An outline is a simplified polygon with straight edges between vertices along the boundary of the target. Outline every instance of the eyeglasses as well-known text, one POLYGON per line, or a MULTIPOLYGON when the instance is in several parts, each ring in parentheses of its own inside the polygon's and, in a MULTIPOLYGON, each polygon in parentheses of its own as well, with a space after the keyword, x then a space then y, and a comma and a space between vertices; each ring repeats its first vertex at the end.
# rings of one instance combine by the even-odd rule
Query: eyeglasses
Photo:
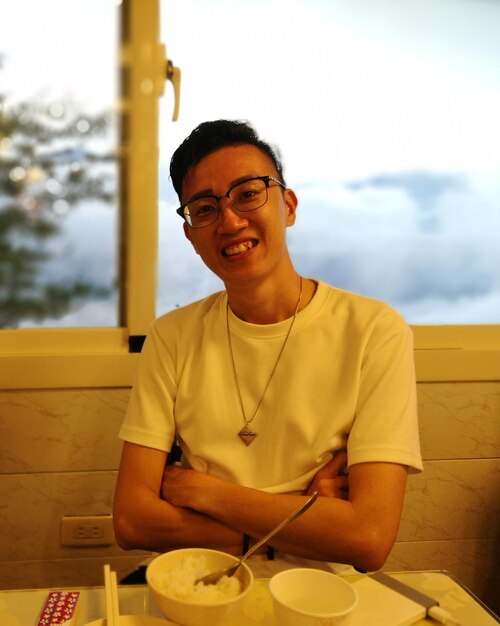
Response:
POLYGON ((221 199, 227 197, 235 209, 240 212, 246 212, 253 211, 265 205, 268 199, 268 192, 271 182, 275 183, 284 189, 286 188, 284 184, 271 176, 261 176, 248 179, 232 185, 224 196, 208 195, 191 200, 176 210, 177 214, 181 216, 191 228, 202 228, 211 225, 217 221, 221 211, 219 203, 221 199))

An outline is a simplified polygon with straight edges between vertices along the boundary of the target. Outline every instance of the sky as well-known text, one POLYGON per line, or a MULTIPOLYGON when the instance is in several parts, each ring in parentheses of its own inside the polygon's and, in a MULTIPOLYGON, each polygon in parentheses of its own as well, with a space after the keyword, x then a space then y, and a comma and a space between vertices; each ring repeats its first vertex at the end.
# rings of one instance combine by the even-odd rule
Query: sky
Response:
POLYGON ((289 242, 297 267, 306 274, 322 278, 335 285, 388 301, 414 323, 451 323, 498 322, 500 315, 499 253, 496 241, 500 228, 500 161, 496 147, 500 141, 500 65, 490 61, 500 58, 500 4, 486 0, 281 0, 249 2, 178 0, 163 3, 164 36, 171 59, 183 69, 180 121, 173 124, 169 118, 172 96, 167 89, 161 131, 161 231, 160 310, 168 309, 221 287, 203 268, 178 229, 173 209, 177 204, 168 183, 168 158, 178 144, 201 121, 223 117, 248 119, 265 139, 278 146, 284 160, 286 181, 299 195, 298 223, 289 231, 289 242), (192 282, 177 273, 180 266, 192 282))
POLYGON ((41 2, 34 0, 0 0, 0 53, 5 54, 4 65, 0 75, 1 92, 8 94, 12 100, 61 98, 77 100, 80 108, 95 113, 116 100, 116 81, 110 79, 115 73, 116 57, 113 51, 117 44, 116 9, 117 2, 113 0, 48 0, 41 2))
POLYGON ((472 158, 485 161, 484 146, 491 130, 486 119, 498 110, 500 79, 498 66, 490 61, 499 55, 500 4, 484 0, 295 0, 250 1, 204 0, 167 0, 162 3, 165 39, 170 56, 184 71, 182 94, 182 118, 175 128, 166 128, 175 146, 193 123, 221 116, 251 118, 262 134, 281 145, 290 177, 330 179, 332 175, 347 176, 372 173, 375 166, 378 170, 420 168, 468 168, 472 158), (434 139, 432 150, 421 139, 423 133, 434 139))
MULTIPOLYGON (((284 162, 286 181, 299 195, 298 221, 287 237, 298 270, 336 285, 388 301, 412 323, 498 323, 500 315, 500 255, 496 241, 500 223, 500 63, 491 61, 500 58, 500 2, 489 0, 161 0, 161 37, 173 62, 182 68, 180 121, 172 122, 173 97, 170 85, 160 103, 160 246, 158 314, 222 287, 191 250, 174 209, 178 204, 168 179, 168 162, 174 149, 200 121, 225 117, 249 120, 266 140, 279 147, 284 162)), ((49 0, 52 12, 35 0, 1 1, 0 40, 12 53, 0 76, 0 91, 11 84, 17 96, 49 96, 60 77, 76 79, 64 93, 89 109, 110 105, 116 97, 109 75, 113 72, 116 10, 114 0, 49 0), (30 73, 19 67, 51 70, 50 87, 36 85, 30 73)), ((72 255, 67 267, 88 267, 89 273, 111 263, 109 214, 94 218, 106 227, 96 228, 80 210, 65 219, 66 247, 72 255)), ((83 316, 100 323, 110 314, 92 302, 86 309, 66 317, 70 326, 83 316)))

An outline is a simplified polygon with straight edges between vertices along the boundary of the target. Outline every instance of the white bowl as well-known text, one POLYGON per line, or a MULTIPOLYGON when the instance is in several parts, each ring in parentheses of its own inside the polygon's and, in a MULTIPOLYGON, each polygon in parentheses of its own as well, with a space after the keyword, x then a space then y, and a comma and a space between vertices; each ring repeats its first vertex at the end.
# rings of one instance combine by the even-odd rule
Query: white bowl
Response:
POLYGON ((358 602, 357 592, 354 587, 337 575, 326 571, 304 568, 297 568, 278 573, 270 580, 269 589, 272 597, 275 617, 278 626, 347 626, 351 620, 351 615, 358 602))
POLYGON ((238 561, 237 558, 226 553, 215 550, 200 548, 186 548, 165 553, 155 558, 149 565, 146 571, 146 579, 156 605, 166 618, 183 626, 206 626, 210 624, 222 624, 240 611, 253 583, 253 575, 249 567, 244 562, 234 576, 239 579, 241 586, 241 592, 237 596, 210 604, 183 600, 167 595, 161 588, 161 584, 158 583, 158 577, 168 571, 179 567, 186 558, 204 556, 209 572, 230 566, 238 561))

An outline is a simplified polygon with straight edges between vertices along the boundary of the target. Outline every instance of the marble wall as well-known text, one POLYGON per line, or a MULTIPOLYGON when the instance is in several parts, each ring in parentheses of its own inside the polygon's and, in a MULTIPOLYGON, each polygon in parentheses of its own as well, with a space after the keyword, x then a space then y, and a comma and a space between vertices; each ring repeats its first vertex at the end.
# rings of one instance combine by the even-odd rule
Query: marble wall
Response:
POLYGON ((403 515, 397 542, 384 569, 389 570, 428 569, 447 570, 456 576, 500 615, 499 587, 497 573, 500 562, 500 383, 475 383, 435 383, 420 384, 418 388, 419 412, 422 451, 424 459, 424 473, 409 477, 403 515))
POLYGON ((0 391, 0 588, 44 587, 101 584, 103 564, 108 561, 119 574, 130 572, 143 557, 140 553, 126 553, 115 545, 103 547, 62 547, 60 539, 61 520, 64 515, 106 515, 112 513, 112 500, 121 447, 117 434, 125 413, 129 389, 103 390, 44 390, 0 391))
MULTIPOLYGON (((47 587, 101 584, 103 563, 109 562, 119 575, 130 572, 147 553, 122 551, 115 545, 104 547, 63 547, 60 543, 60 526, 63 515, 102 515, 111 513, 114 484, 121 446, 116 434, 123 418, 129 393, 127 389, 103 390, 38 390, 0 391, 0 588, 47 587)), ((422 474, 410 476, 398 540, 386 564, 386 570, 438 569, 450 571, 487 603, 500 612, 495 574, 500 564, 500 383, 428 383, 419 385, 418 392, 422 447, 426 468, 422 474)))

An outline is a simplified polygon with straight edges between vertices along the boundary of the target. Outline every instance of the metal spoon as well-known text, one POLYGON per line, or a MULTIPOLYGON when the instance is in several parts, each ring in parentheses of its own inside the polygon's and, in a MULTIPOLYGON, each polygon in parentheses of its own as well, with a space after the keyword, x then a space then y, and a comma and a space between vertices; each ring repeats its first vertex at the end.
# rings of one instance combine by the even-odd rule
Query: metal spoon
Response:
POLYGON ((204 584, 215 584, 222 576, 226 576, 230 577, 234 575, 242 563, 273 536, 294 520, 304 513, 313 503, 318 496, 318 492, 316 490, 308 500, 260 540, 251 547, 239 560, 236 564, 230 567, 222 569, 199 578, 195 581, 195 585, 200 582, 204 584))

